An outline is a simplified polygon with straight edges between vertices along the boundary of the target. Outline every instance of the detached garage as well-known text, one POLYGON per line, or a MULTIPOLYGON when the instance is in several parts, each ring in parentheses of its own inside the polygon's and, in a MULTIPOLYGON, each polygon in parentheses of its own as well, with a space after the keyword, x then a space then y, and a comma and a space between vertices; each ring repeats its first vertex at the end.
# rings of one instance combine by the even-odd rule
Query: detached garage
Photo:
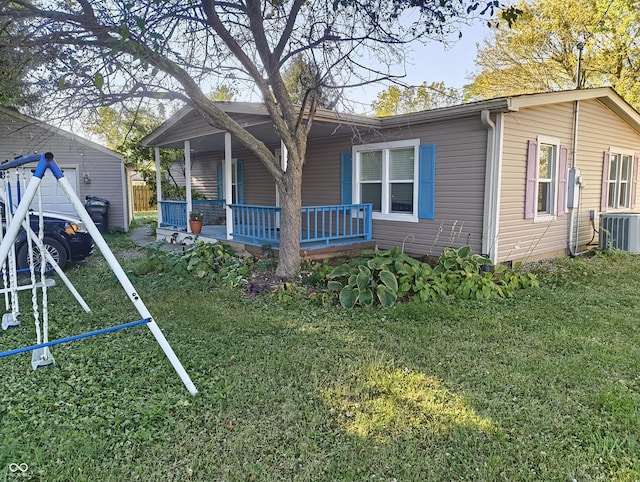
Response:
MULTIPOLYGON (((96 143, 22 114, 10 108, 0 107, 0 161, 9 160, 19 156, 35 153, 52 152, 58 164, 82 201, 88 196, 92 196, 109 200, 108 223, 109 229, 120 228, 128 231, 129 221, 125 170, 122 158, 119 154, 96 143)), ((76 214, 74 209, 50 172, 47 172, 43 181, 43 200, 46 210, 71 214, 76 214)))

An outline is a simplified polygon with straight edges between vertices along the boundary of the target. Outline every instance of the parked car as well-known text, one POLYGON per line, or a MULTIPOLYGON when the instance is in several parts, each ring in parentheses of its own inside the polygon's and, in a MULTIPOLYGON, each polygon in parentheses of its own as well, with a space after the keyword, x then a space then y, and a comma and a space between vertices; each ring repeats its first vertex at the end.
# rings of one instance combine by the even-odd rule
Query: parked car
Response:
MULTIPOLYGON (((81 261, 93 253, 93 239, 86 229, 82 221, 62 213, 43 212, 44 246, 53 258, 63 270, 69 261, 81 261)), ((26 233, 22 228, 18 233, 15 244, 17 269, 29 269, 29 263, 28 246, 26 233)), ((39 217, 37 212, 31 211, 29 215, 31 228, 37 236, 39 229, 39 217)), ((34 243, 34 264, 39 267, 41 261, 40 253, 34 243)), ((6 222, 5 207, 4 202, 0 201, 0 210, 4 227, 6 222)))

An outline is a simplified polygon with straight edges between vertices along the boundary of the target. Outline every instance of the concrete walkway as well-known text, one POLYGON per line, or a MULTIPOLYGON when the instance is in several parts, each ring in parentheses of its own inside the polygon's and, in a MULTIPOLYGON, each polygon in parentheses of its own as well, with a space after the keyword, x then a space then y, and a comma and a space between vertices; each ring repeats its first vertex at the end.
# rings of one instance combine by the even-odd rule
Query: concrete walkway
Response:
POLYGON ((184 246, 181 243, 175 244, 157 241, 152 228, 148 227, 139 227, 137 228, 132 228, 129 233, 131 239, 136 245, 144 247, 152 244, 166 251, 183 251, 184 246))

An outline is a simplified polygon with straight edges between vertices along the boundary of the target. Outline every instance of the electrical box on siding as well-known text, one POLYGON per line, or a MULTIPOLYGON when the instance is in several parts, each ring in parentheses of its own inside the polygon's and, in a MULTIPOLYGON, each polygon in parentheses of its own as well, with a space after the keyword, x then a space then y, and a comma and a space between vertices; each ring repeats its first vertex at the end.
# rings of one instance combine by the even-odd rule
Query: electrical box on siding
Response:
POLYGON ((582 181, 580 170, 576 168, 569 169, 567 192, 568 190, 567 208, 579 208, 579 202, 580 188, 582 181))

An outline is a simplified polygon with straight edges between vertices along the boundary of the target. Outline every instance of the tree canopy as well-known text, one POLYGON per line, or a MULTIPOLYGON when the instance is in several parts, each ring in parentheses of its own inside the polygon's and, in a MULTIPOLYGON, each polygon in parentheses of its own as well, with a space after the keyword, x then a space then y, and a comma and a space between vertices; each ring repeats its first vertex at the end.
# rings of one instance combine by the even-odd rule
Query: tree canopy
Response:
POLYGON ((394 85, 379 93, 376 100, 372 104, 375 116, 380 117, 403 114, 413 112, 460 104, 464 101, 462 96, 455 88, 447 88, 443 82, 433 82, 429 84, 425 82, 417 87, 406 87, 402 88, 394 85))
POLYGON ((578 62, 581 57, 579 88, 611 85, 633 106, 640 107, 640 4, 634 0, 534 0, 519 3, 520 14, 510 28, 505 21, 498 22, 491 38, 483 43, 478 52, 476 63, 479 69, 469 90, 471 96, 484 98, 535 92, 570 89, 578 86, 578 62), (579 44, 583 47, 580 53, 579 44))
POLYGON ((143 97, 181 101, 189 105, 211 125, 227 131, 255 154, 273 177, 280 193, 282 215, 278 275, 292 277, 298 272, 300 261, 300 219, 302 172, 308 136, 328 78, 341 87, 357 86, 404 75, 404 52, 412 42, 439 39, 456 29, 455 22, 478 9, 492 13, 497 1, 442 0, 437 2, 423 0, 179 0, 168 2, 155 0, 72 0, 61 2, 43 0, 5 0, 0 2, 0 15, 13 19, 27 46, 42 48, 53 46, 58 54, 38 75, 40 80, 56 88, 47 100, 67 109, 110 104, 143 97), (288 162, 285 170, 273 151, 231 118, 204 93, 215 85, 244 86, 255 92, 269 112, 275 130, 287 148, 288 162), (321 81, 314 83, 300 105, 294 102, 283 77, 285 70, 301 54, 321 81))

